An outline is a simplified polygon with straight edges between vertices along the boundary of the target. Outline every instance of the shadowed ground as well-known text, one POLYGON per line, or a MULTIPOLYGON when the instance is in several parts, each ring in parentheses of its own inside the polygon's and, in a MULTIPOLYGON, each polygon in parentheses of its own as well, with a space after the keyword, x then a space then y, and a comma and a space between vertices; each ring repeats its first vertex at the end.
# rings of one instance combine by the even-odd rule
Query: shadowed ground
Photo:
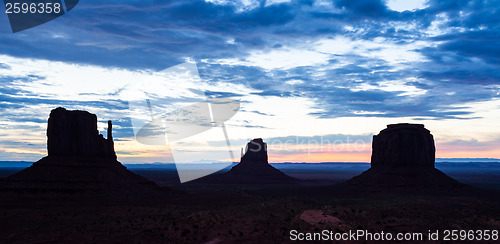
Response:
MULTIPOLYGON (((282 165, 281 170, 297 178, 317 180, 305 185, 241 185, 179 184, 174 170, 136 169, 136 173, 159 182, 163 182, 172 189, 187 192, 156 201, 100 201, 87 197, 56 198, 52 197, 2 196, 0 204, 0 238, 10 243, 26 243, 33 240, 40 242, 73 242, 78 243, 101 242, 133 242, 203 243, 210 241, 221 241, 218 243, 276 243, 289 242, 289 231, 295 229, 304 232, 312 232, 325 229, 337 230, 362 229, 373 231, 399 232, 453 229, 500 229, 500 202, 498 190, 482 190, 474 187, 448 190, 438 190, 394 188, 389 190, 378 187, 370 189, 348 188, 330 184, 336 175, 345 175, 344 179, 357 174, 366 169, 367 165, 344 165, 329 164, 321 166, 300 166, 302 174, 290 165, 282 165), (320 211, 327 216, 324 222, 310 223, 307 216, 312 209, 314 214, 320 211), (328 220, 329 216, 339 219, 342 225, 328 220)), ((467 179, 474 185, 488 185, 486 173, 499 172, 497 168, 483 173, 483 177, 479 177, 479 166, 457 171, 461 167, 439 167, 445 172, 455 172, 459 179, 467 179)))

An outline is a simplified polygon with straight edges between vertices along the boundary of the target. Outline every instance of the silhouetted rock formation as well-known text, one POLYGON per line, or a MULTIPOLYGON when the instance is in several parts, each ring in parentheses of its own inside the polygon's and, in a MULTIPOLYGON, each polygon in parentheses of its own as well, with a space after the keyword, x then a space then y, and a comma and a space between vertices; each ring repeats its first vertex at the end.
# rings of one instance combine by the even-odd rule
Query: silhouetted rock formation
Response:
POLYGON ((47 193, 51 194, 60 193, 64 194, 95 195, 117 198, 134 198, 146 196, 158 196, 160 188, 153 182, 126 169, 121 163, 116 160, 112 136, 112 123, 108 120, 107 140, 97 132, 97 119, 96 115, 83 111, 69 111, 63 108, 56 108, 50 112, 47 132, 48 140, 48 155, 36 162, 31 166, 7 178, 0 187, 3 190, 15 192, 47 193))
POLYGON ((360 175, 351 179, 347 183, 355 185, 368 185, 407 186, 455 186, 462 185, 435 168, 435 149, 434 140, 429 130, 425 129, 423 124, 411 124, 403 123, 389 125, 377 135, 373 135, 371 164, 371 168, 360 175))
POLYGON ((104 139, 97 129, 97 116, 86 111, 69 111, 64 108, 59 107, 51 111, 48 123, 47 136, 48 156, 74 156, 92 158, 91 157, 116 159, 112 136, 112 123, 108 120, 108 139, 104 139))
POLYGON ((429 130, 425 129, 423 124, 392 124, 394 125, 389 125, 377 135, 373 136, 371 164, 372 168, 434 168, 435 152, 434 140, 429 130))
POLYGON ((213 174, 195 181, 195 182, 212 183, 219 183, 264 184, 269 184, 292 183, 298 180, 285 174, 268 163, 267 146, 260 137, 252 140, 247 144, 245 152, 241 159, 240 163, 234 166, 232 169, 225 173, 221 174, 213 174))
POLYGON ((282 172, 269 165, 268 161, 267 148, 267 144, 263 142, 262 138, 258 138, 250 141, 246 146, 245 153, 242 157, 239 164, 235 165, 229 172, 231 174, 251 175, 262 174, 272 174, 276 173, 283 174, 282 172))

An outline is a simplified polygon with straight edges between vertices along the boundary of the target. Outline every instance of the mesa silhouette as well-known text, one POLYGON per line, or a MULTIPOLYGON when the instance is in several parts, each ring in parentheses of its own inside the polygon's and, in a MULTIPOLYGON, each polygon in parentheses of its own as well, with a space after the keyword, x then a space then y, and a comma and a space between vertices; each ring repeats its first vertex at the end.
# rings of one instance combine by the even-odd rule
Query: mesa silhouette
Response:
POLYGON ((256 138, 247 143, 245 153, 241 158, 240 163, 231 168, 228 172, 220 174, 213 174, 193 181, 193 183, 219 183, 242 184, 284 184, 293 183, 298 180, 285 174, 268 163, 267 144, 260 138, 256 138))
POLYGON ((429 130, 425 129, 423 124, 414 124, 402 123, 389 125, 377 135, 373 136, 371 163, 371 168, 361 174, 350 179, 347 183, 351 185, 378 186, 423 186, 427 187, 454 186, 460 186, 462 185, 442 172, 435 168, 435 147, 433 137, 429 130))
POLYGON ((48 155, 36 162, 31 166, 3 180, 2 190, 20 193, 34 193, 97 195, 113 197, 137 197, 159 195, 161 188, 151 181, 130 171, 117 160, 112 134, 112 122, 108 121, 107 139, 103 137, 97 130, 97 116, 86 111, 75 110, 71 111, 59 107, 51 111, 48 121, 47 136, 48 155))

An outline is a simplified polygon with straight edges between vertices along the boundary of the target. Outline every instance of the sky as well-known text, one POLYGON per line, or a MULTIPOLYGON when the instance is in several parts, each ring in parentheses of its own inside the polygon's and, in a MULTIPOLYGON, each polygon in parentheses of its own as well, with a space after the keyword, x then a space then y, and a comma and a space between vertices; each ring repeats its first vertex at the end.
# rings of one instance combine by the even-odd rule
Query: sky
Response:
POLYGON ((392 123, 422 123, 434 134, 437 158, 500 158, 500 1, 446 0, 279 0, 267 1, 245 0, 234 1, 214 0, 159 1, 147 0, 136 1, 116 0, 105 1, 82 0, 70 12, 45 24, 13 34, 2 5, 0 19, 0 161, 17 160, 35 161, 46 155, 46 125, 51 109, 62 106, 68 109, 82 109, 97 114, 99 130, 105 134, 108 119, 113 121, 115 147, 120 161, 126 163, 170 162, 177 159, 192 162, 210 162, 216 160, 228 160, 228 148, 221 125, 194 136, 162 145, 147 145, 136 140, 137 124, 133 113, 136 102, 144 102, 149 95, 155 116, 161 116, 194 104, 199 104, 214 98, 232 99, 240 104, 239 111, 224 123, 234 158, 240 157, 240 151, 251 138, 262 138, 268 143, 269 161, 274 162, 370 162, 372 136, 392 123))

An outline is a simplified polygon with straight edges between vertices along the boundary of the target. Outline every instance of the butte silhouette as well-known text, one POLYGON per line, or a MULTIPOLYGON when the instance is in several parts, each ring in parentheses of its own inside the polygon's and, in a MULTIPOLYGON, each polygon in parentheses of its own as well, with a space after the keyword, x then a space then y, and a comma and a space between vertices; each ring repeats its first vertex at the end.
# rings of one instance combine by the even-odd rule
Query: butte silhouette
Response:
POLYGON ((70 111, 60 107, 51 111, 48 121, 47 136, 48 155, 36 162, 31 166, 3 180, 3 190, 20 193, 55 194, 97 195, 107 197, 130 198, 159 195, 161 188, 151 181, 130 171, 118 161, 115 153, 112 132, 112 123, 108 120, 107 140, 97 131, 97 116, 86 111, 70 111))
POLYGON ((245 153, 241 158, 240 163, 231 168, 228 172, 220 174, 213 174, 194 181, 192 183, 219 183, 242 184, 287 184, 296 182, 296 179, 285 174, 268 163, 267 144, 260 138, 256 138, 247 143, 245 153))
POLYGON ((462 185, 442 172, 435 168, 435 148, 433 136, 422 124, 411 124, 404 123, 389 125, 377 135, 373 136, 371 163, 371 168, 346 182, 351 185, 378 186, 422 186, 426 187, 449 186, 458 186, 462 185))

